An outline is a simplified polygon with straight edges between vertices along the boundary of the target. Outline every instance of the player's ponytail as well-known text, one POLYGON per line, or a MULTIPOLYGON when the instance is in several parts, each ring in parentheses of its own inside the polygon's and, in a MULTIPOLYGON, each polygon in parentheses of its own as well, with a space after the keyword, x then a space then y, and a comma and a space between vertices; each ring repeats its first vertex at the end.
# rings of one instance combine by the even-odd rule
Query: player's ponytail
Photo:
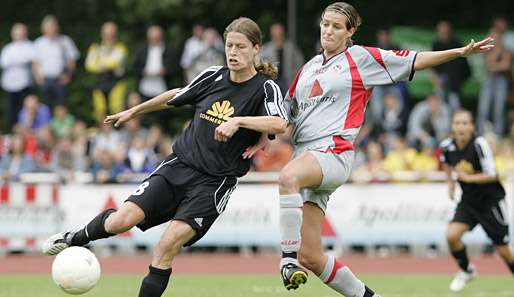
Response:
POLYGON ((278 68, 270 61, 266 59, 258 58, 258 62, 254 63, 256 70, 261 73, 269 77, 274 80, 277 79, 278 75, 278 68))
MULTIPOLYGON (((253 46, 258 45, 262 48, 262 33, 259 26, 252 19, 245 17, 239 17, 230 23, 226 28, 224 32, 224 40, 226 40, 228 33, 233 32, 237 32, 245 35, 252 44, 253 46)), ((255 57, 254 64, 256 70, 268 76, 273 79, 276 79, 278 75, 278 71, 277 67, 267 60, 263 59, 259 57, 255 57)))

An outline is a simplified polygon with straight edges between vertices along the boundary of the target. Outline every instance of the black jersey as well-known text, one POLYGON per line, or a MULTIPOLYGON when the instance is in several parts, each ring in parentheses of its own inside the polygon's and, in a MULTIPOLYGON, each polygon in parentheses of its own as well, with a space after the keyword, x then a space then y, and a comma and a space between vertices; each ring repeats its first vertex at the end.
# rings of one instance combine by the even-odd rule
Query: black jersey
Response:
POLYGON ((241 158, 246 148, 258 142, 261 133, 252 130, 241 128, 226 142, 219 142, 214 139, 215 129, 221 124, 236 116, 277 116, 288 120, 283 105, 283 99, 278 85, 266 75, 259 73, 245 82, 237 83, 230 80, 228 67, 215 66, 207 69, 200 74, 187 86, 179 90, 176 96, 168 102, 169 105, 180 106, 188 104, 195 106, 194 117, 182 135, 178 138, 173 146, 173 151, 182 162, 202 172, 216 176, 241 176, 247 173, 250 167, 250 160, 241 158))
MULTIPOLYGON (((478 136, 472 138, 468 144, 461 150, 457 146, 454 139, 450 138, 443 141, 440 146, 442 150, 441 161, 457 170, 468 174, 485 173, 493 176, 497 175, 494 158, 491 150, 486 140, 482 137, 478 136)), ((466 203, 476 208, 484 207, 497 202, 505 197, 505 191, 500 182, 497 180, 490 183, 482 184, 459 182, 462 189, 462 198, 461 203, 466 203)))

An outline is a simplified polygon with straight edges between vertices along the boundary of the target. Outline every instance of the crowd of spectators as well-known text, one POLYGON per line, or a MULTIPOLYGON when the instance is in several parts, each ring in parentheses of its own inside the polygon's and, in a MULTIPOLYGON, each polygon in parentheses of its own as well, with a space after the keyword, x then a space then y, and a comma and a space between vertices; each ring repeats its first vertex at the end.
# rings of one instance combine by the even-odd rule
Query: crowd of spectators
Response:
MULTIPOLYGON (((2 75, 1 86, 5 93, 4 127, 0 137, 0 178, 7 181, 17 181, 23 173, 50 172, 58 174, 63 182, 77 182, 83 174, 90 176, 87 180, 98 183, 135 182, 153 171, 163 158, 171 153, 174 136, 162 131, 162 123, 170 118, 151 115, 132 120, 119 130, 102 123, 105 115, 115 113, 149 99, 170 88, 170 79, 183 73, 185 85, 208 66, 225 64, 223 41, 217 30, 197 24, 193 27, 192 36, 185 42, 182 54, 166 43, 164 30, 155 24, 147 29, 147 41, 134 51, 118 39, 118 26, 113 22, 105 22, 101 28, 99 41, 90 45, 84 56, 84 65, 78 64, 81 54, 70 37, 61 33, 58 21, 54 16, 46 16, 41 23, 41 36, 33 41, 28 40, 27 26, 21 23, 13 24, 11 32, 11 42, 3 46, 0 57, 2 75), (97 125, 87 126, 85 121, 70 113, 68 107, 69 85, 73 80, 76 67, 84 67, 87 73, 97 80, 91 94, 93 105, 92 113, 97 125), (131 91, 126 84, 127 71, 136 75, 137 87, 131 91), (134 55, 133 63, 127 63, 129 55, 134 55)), ((415 104, 409 95, 407 84, 403 82, 375 88, 368 109, 364 126, 357 142, 357 153, 351 180, 356 183, 381 182, 404 178, 410 171, 419 180, 440 169, 438 144, 450 134, 452 112, 461 107, 462 86, 473 74, 467 60, 462 58, 433 69, 431 77, 435 92, 415 104)), ((514 170, 514 118, 508 102, 512 92, 512 56, 514 52, 514 34, 508 30, 508 22, 503 18, 495 18, 489 33, 497 40, 495 49, 483 56, 487 74, 481 85, 476 114, 478 131, 486 136, 494 149, 500 175, 514 170)), ((298 46, 287 38, 283 24, 275 23, 269 29, 269 41, 263 47, 262 56, 277 64, 279 71, 277 82, 285 94, 296 72, 306 60, 298 46)), ((253 160, 253 170, 258 171, 278 171, 291 159, 292 149, 288 135, 281 135, 264 151, 257 153, 253 160)), ((442 50, 463 45, 452 33, 451 23, 441 20, 436 26, 437 38, 433 43, 433 50, 442 50)), ((392 43, 388 29, 379 29, 375 46, 392 50, 401 48, 392 43)))

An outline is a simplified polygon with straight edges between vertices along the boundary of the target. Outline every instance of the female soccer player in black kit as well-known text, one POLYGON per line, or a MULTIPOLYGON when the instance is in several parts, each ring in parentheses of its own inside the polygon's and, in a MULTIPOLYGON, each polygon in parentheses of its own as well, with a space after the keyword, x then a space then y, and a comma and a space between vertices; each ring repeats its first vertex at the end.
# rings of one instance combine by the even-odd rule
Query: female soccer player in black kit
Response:
POLYGON ((454 176, 455 174, 462 189, 462 197, 456 208, 455 214, 448 227, 447 238, 451 252, 461 269, 456 275, 450 286, 451 290, 456 292, 462 290, 468 282, 472 280, 476 273, 475 267, 469 263, 465 246, 461 240, 464 233, 473 229, 476 225, 480 224, 494 244, 497 251, 507 264, 514 274, 514 254, 509 246, 508 225, 506 213, 505 191, 497 175, 494 158, 491 150, 484 137, 476 136, 472 114, 468 111, 462 110, 457 112, 453 115, 452 126, 452 137, 445 140, 441 143, 442 154, 441 158, 445 166, 449 188, 449 196, 453 200, 455 185, 454 176))
POLYGON ((104 123, 117 126, 139 115, 164 108, 168 105, 177 106, 188 104, 195 106, 194 118, 173 146, 173 153, 136 189, 119 210, 109 209, 101 213, 79 231, 59 233, 49 238, 42 248, 44 253, 53 255, 70 246, 83 246, 91 241, 109 237, 126 231, 137 225, 142 231, 169 221, 169 225, 155 249, 148 275, 144 278, 139 293, 139 297, 150 297, 161 296, 167 286, 171 273, 172 261, 182 247, 191 245, 203 237, 220 214, 224 211, 230 196, 237 184, 237 178, 247 173, 250 166, 249 157, 259 148, 258 141, 270 135, 283 133, 287 125, 287 119, 283 108, 280 90, 271 78, 276 77, 277 69, 268 62, 261 62, 258 56, 262 43, 262 36, 259 26, 249 18, 240 18, 233 21, 226 29, 224 35, 227 67, 212 67, 205 70, 185 88, 171 90, 133 108, 107 117, 104 123))

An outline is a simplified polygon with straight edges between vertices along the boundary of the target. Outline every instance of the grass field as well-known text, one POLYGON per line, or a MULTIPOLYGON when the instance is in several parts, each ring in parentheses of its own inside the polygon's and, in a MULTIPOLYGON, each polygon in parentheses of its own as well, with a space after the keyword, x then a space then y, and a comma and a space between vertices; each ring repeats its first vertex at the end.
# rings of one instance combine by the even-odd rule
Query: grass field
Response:
MULTIPOLYGON (((282 286, 278 277, 258 275, 254 276, 183 276, 173 277, 164 296, 171 297, 240 297, 288 296, 293 297, 313 296, 318 297, 332 297, 341 296, 325 286, 316 278, 311 277, 306 286, 296 291, 286 291, 282 286)), ((479 277, 474 281, 461 293, 455 294, 448 291, 449 276, 367 276, 362 278, 384 297, 514 297, 514 281, 512 277, 499 277, 485 276, 479 277)), ((0 297, 56 297, 71 296, 64 293, 54 284, 49 276, 8 276, 2 275, 0 279, 0 297)), ((90 297, 124 297, 137 296, 141 278, 133 276, 113 276, 109 275, 102 277, 96 288, 83 296, 90 297)))

